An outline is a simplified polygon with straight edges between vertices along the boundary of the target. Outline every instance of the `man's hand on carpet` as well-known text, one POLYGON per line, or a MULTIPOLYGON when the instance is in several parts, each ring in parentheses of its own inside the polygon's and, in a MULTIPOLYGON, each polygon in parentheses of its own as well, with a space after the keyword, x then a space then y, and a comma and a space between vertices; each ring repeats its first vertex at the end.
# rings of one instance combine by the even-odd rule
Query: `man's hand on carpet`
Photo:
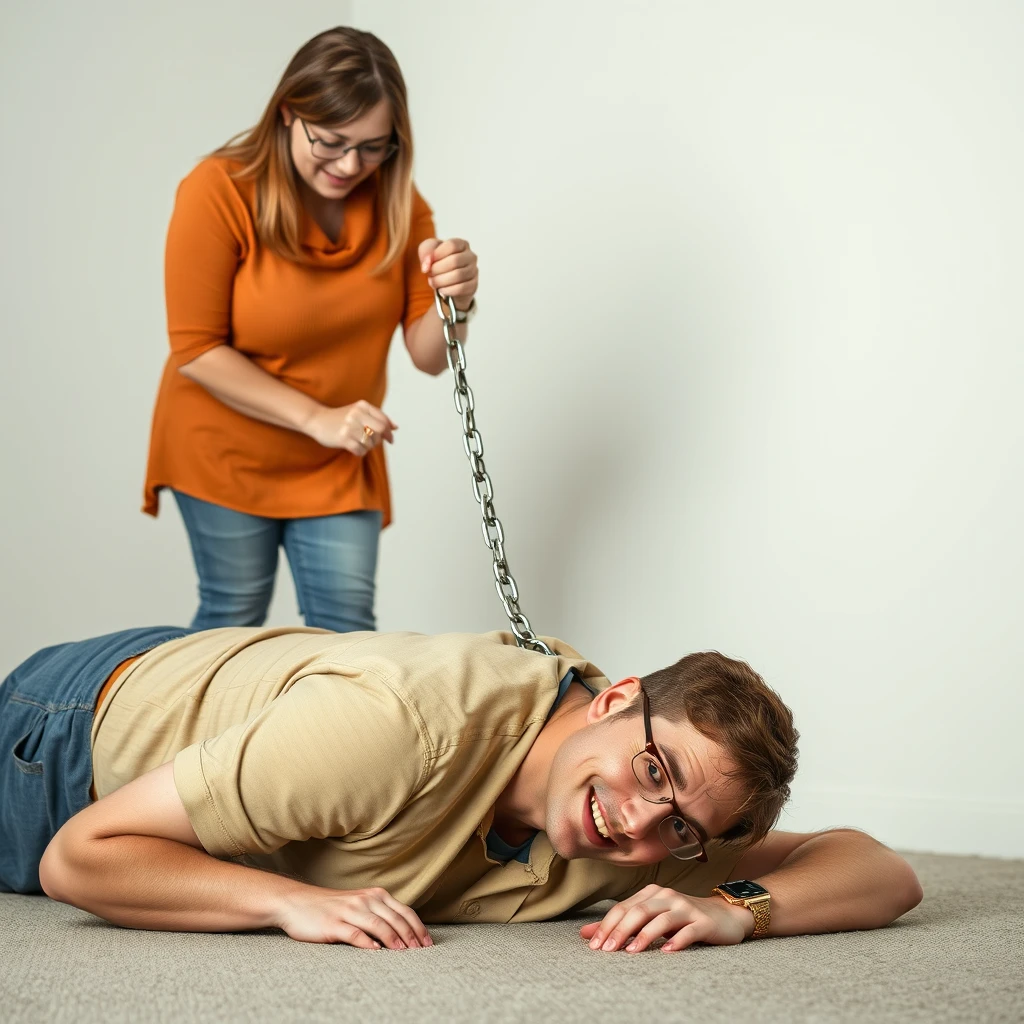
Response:
POLYGON ((706 898, 687 896, 672 889, 652 884, 628 899, 617 903, 601 921, 585 925, 579 930, 582 938, 589 941, 591 949, 609 951, 625 948, 628 953, 640 952, 662 937, 667 940, 661 949, 666 952, 677 951, 698 942, 720 945, 740 943, 753 932, 753 914, 745 908, 733 906, 717 896, 706 898))
POLYGON ((303 886, 301 890, 289 894, 283 907, 277 925, 291 937, 300 941, 349 944, 357 947, 378 949, 382 946, 395 950, 433 946, 433 942, 426 928, 414 910, 391 896, 385 889, 378 887, 346 891, 303 886))

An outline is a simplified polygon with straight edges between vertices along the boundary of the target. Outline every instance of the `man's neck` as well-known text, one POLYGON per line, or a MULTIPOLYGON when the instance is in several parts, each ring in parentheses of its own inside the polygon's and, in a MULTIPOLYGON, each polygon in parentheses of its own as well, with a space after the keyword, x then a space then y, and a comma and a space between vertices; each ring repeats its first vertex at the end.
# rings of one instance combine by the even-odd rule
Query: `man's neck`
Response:
POLYGON ((517 771, 496 801, 492 827, 505 842, 513 846, 521 845, 536 832, 544 829, 548 783, 554 757, 564 740, 584 726, 591 696, 581 684, 574 682, 570 686, 560 705, 543 727, 517 771))

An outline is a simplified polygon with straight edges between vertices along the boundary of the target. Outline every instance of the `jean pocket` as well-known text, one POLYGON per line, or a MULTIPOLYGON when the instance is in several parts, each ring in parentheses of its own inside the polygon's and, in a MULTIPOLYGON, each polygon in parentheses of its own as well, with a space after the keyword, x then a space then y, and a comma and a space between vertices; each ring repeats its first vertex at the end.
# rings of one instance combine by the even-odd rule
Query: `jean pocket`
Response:
POLYGON ((12 752, 13 761, 18 770, 28 775, 43 775, 44 767, 42 760, 33 760, 38 754, 42 741, 45 726, 46 716, 44 715, 31 730, 15 743, 12 752))

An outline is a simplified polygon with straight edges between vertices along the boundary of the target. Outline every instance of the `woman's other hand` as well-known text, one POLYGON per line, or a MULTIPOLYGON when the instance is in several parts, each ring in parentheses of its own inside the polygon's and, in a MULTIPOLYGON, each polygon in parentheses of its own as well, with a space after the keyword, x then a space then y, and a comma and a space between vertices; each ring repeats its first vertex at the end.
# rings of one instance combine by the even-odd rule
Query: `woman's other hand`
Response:
POLYGON ((338 407, 319 407, 305 424, 304 432, 324 447, 344 449, 359 457, 363 456, 383 441, 393 444, 394 438, 393 432, 398 426, 380 409, 365 400, 360 400, 349 405, 338 407))

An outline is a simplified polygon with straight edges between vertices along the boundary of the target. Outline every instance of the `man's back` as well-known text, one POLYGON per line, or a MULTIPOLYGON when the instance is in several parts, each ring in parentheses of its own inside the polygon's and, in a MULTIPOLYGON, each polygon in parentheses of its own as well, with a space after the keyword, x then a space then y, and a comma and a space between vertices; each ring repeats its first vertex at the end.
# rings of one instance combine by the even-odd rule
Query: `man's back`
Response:
POLYGON ((458 858, 468 881, 493 866, 483 855, 467 858, 464 850, 542 729, 563 677, 574 669, 598 690, 608 681, 573 650, 553 640, 560 657, 552 658, 517 649, 510 634, 337 634, 301 629, 260 630, 230 628, 191 635, 154 649, 119 679, 97 712, 93 735, 95 784, 98 798, 173 758, 175 785, 205 850, 217 856, 236 857, 331 888, 382 885, 404 902, 422 902, 435 891, 446 868, 458 858))

